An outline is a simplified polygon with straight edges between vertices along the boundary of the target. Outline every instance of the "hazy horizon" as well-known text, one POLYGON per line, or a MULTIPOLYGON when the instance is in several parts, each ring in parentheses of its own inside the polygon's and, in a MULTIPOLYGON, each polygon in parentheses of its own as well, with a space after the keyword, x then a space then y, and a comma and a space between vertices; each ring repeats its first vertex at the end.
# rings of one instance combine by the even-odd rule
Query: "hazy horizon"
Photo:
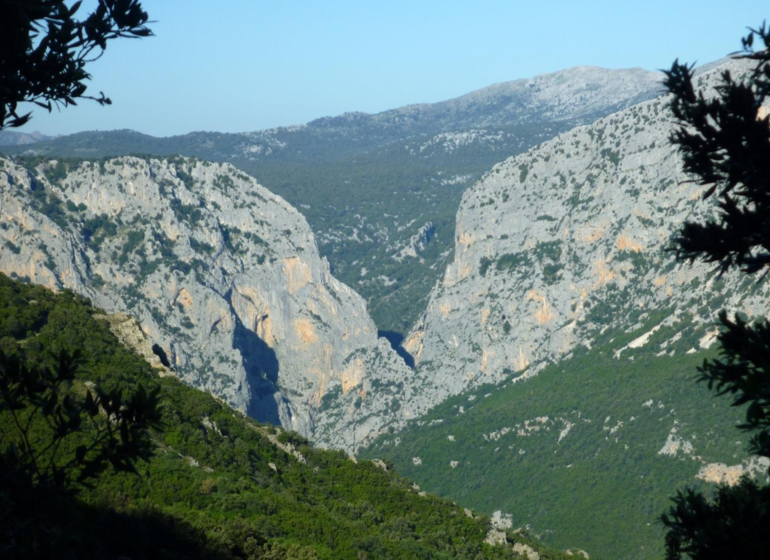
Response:
MULTIPOLYGON (((101 59, 91 64, 90 95, 103 90, 115 103, 107 108, 85 100, 65 111, 34 109, 32 121, 16 131, 54 136, 86 131, 130 129, 153 136, 174 136, 198 131, 245 132, 305 124, 315 119, 350 112, 377 113, 403 106, 448 100, 489 86, 583 65, 614 69, 641 67, 653 71, 668 67, 675 58, 704 65, 737 50, 747 27, 761 24, 767 7, 755 0, 731 4, 726 12, 724 1, 649 2, 642 6, 622 6, 602 0, 577 5, 561 1, 532 5, 496 0, 471 7, 459 1, 414 5, 401 1, 375 7, 344 1, 322 6, 303 1, 270 6, 239 0, 221 6, 199 1, 170 0, 161 4, 146 4, 156 36, 139 41, 114 41, 101 59)), ((88 13, 91 3, 85 1, 80 15, 88 13)))

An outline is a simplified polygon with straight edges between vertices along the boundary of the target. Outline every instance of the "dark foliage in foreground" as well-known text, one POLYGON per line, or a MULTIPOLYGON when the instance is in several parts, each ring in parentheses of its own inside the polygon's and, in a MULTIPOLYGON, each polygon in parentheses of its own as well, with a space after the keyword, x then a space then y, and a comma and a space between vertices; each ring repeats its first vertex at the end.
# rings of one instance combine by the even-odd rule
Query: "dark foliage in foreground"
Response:
MULTIPOLYGON (((88 558, 321 559, 448 559, 519 558, 509 547, 493 547, 483 542, 488 530, 488 518, 467 516, 463 509, 446 500, 418 494, 411 483, 368 462, 355 463, 343 453, 313 449, 300 436, 260 425, 206 394, 186 386, 172 376, 159 377, 147 363, 119 344, 89 302, 67 291, 55 295, 41 287, 19 283, 0 275, 0 347, 8 359, 35 369, 51 361, 51 353, 82 351, 82 360, 66 384, 65 393, 87 400, 87 391, 126 395, 144 392, 147 399, 155 398, 162 422, 144 430, 153 448, 147 462, 134 461, 137 474, 108 467, 89 479, 90 485, 79 484, 76 476, 67 487, 41 483, 26 470, 5 464, 0 487, 0 558, 88 558), (301 452, 300 460, 289 451, 301 452)), ((99 432, 86 422, 61 443, 58 458, 65 462, 99 432)), ((28 430, 31 449, 37 452, 52 441, 48 423, 38 414, 28 430)), ((13 417, 7 409, 0 412, 0 450, 6 457, 16 442, 13 417)), ((567 557, 533 544, 544 560, 567 557)), ((35 409, 33 405, 16 412, 26 417, 35 409)))
POLYGON ((91 77, 85 68, 88 63, 101 56, 109 41, 119 37, 138 38, 150 36, 151 32, 146 26, 148 15, 137 0, 99 0, 95 10, 81 21, 76 17, 82 1, 73 3, 62 0, 0 0, 0 117, 0 129, 23 126, 31 119, 31 113, 18 114, 19 103, 32 103, 51 111, 54 105, 75 105, 78 98, 91 99, 103 105, 112 103, 103 93, 96 97, 86 95, 87 87, 85 83, 91 77))
MULTIPOLYGON (((754 69, 745 80, 736 80, 726 71, 713 97, 694 90, 692 67, 675 62, 666 75, 666 86, 673 95, 671 109, 680 126, 670 139, 682 152, 685 170, 706 187, 704 199, 716 198, 718 214, 702 223, 686 222, 676 240, 679 258, 716 263, 721 275, 735 268, 746 274, 767 273, 770 262, 770 116, 762 116, 761 108, 770 95, 770 29, 764 25, 743 39, 744 57, 756 62, 754 69), (762 51, 752 51, 755 39, 763 43, 762 51)), ((770 489, 745 478, 738 486, 720 488, 712 500, 693 490, 680 491, 674 500, 674 505, 662 519, 667 529, 666 546, 668 560, 678 560, 685 556, 694 560, 734 558, 770 559, 770 489)), ((719 317, 723 330, 719 337, 721 347, 720 358, 706 361, 699 369, 700 380, 721 395, 732 395, 734 406, 747 404, 746 420, 739 428, 752 434, 751 453, 770 458, 770 323, 766 320, 751 324, 738 317, 732 320, 724 310, 719 317)))

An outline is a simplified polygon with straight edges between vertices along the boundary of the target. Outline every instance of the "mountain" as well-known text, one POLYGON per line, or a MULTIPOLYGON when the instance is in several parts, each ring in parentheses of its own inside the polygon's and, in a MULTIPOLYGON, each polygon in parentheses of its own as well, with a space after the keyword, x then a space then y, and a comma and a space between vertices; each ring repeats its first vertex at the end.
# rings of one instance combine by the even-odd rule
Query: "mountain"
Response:
MULTIPOLYGON (((705 388, 694 386, 695 369, 704 357, 712 357, 717 313, 722 308, 751 317, 767 316, 770 287, 737 273, 719 276, 712 266, 679 262, 667 248, 683 220, 701 221, 715 209, 700 200, 705 188, 686 181, 679 155, 667 142, 674 126, 664 97, 642 103, 574 129, 498 165, 464 194, 457 216, 454 257, 431 294, 427 310, 404 344, 416 361, 413 392, 418 398, 401 403, 407 408, 435 407, 403 430, 388 430, 362 455, 388 458, 427 489, 465 501, 489 513, 511 514, 515 526, 527 525, 550 543, 569 542, 601 557, 637 559, 660 557, 663 540, 657 520, 676 489, 705 480, 735 482, 742 472, 759 472, 768 466, 747 455, 745 437, 735 429, 743 411, 731 409, 725 399, 711 400, 705 388), (600 522, 605 530, 590 531, 600 522)), ((733 60, 700 73, 698 87, 712 87, 724 69, 738 77, 745 67, 733 60)))
POLYGON ((456 214, 462 193, 495 164, 571 128, 659 94, 661 75, 640 69, 618 70, 581 67, 536 77, 495 85, 443 103, 413 105, 377 114, 352 113, 315 120, 305 125, 241 134, 201 132, 166 138, 155 138, 130 131, 80 133, 25 147, 3 149, 8 153, 94 158, 139 153, 161 156, 177 154, 230 163, 253 176, 302 212, 315 232, 322 256, 328 257, 333 274, 362 294, 380 331, 395 331, 390 340, 397 340, 413 326, 427 302, 428 294, 451 258, 456 214), (427 226, 432 232, 418 252, 411 250, 412 241, 427 226))
MULTIPOLYGON (((81 352, 86 360, 71 383, 63 385, 61 399, 99 387, 109 391, 122 387, 125 397, 142 387, 151 394, 157 391, 161 423, 148 433, 153 452, 147 462, 136 461, 136 474, 109 469, 64 493, 50 486, 0 485, 3 517, 0 534, 4 558, 127 558, 280 560, 285 559, 327 560, 372 558, 423 559, 567 560, 567 554, 545 548, 540 543, 490 525, 490 519, 427 493, 391 472, 383 462, 357 462, 343 453, 312 448, 298 434, 259 424, 207 394, 183 385, 162 366, 154 368, 118 340, 109 328, 109 316, 69 290, 55 294, 42 287, 11 280, 0 273, 0 350, 29 364, 48 364, 54 351, 81 352)), ((14 411, 26 420, 33 449, 47 459, 45 446, 50 428, 30 407, 14 411)), ((11 445, 22 446, 8 408, 0 409, 0 450, 6 458, 11 445)), ((3 461, 3 482, 8 481, 15 465, 3 461)), ((70 439, 61 447, 63 455, 74 452, 70 439)), ((88 438, 86 427, 77 434, 88 438)))
POLYGON ((0 133, 0 146, 23 146, 51 139, 51 137, 44 135, 37 131, 30 133, 25 133, 7 130, 2 130, 0 133))
MULTIPOLYGON (((648 559, 660 554, 663 539, 656 521, 669 495, 684 484, 732 483, 743 473, 755 474, 768 466, 747 455, 733 427, 742 412, 720 403, 704 407, 706 390, 691 388, 695 364, 713 354, 715 311, 723 307, 752 317, 767 314, 768 288, 736 276, 717 277, 707 266, 680 263, 665 249, 682 220, 705 217, 711 209, 697 202, 704 189, 682 181, 681 161, 666 141, 672 129, 665 98, 656 98, 659 77, 650 73, 579 68, 518 83, 500 85, 442 104, 413 106, 376 115, 348 114, 295 127, 242 135, 201 133, 160 140, 128 131, 83 134, 41 143, 15 159, 0 159, 0 269, 15 278, 82 294, 110 313, 98 321, 161 370, 220 397, 254 418, 297 430, 319 444, 361 452, 361 458, 388 458, 431 491, 467 501, 495 518, 498 527, 518 528, 562 548, 574 544, 602 557, 648 559), (212 164, 192 157, 97 157, 130 151, 189 154, 221 160, 212 164), (270 187, 298 204, 299 211, 243 172, 262 175, 270 187), (378 322, 368 316, 365 303, 336 273, 365 294, 378 322), (392 350, 412 323, 401 358, 392 350), (483 175, 483 168, 515 153, 483 175)), ((310 453, 297 435, 265 429, 300 462, 310 453)), ((381 510, 330 504, 377 527, 385 521, 381 510)), ((399 548, 364 534, 356 552, 399 548)), ((700 85, 709 85, 720 70, 743 70, 730 61, 700 73, 700 85)), ((163 439, 170 452, 202 464, 196 453, 176 450, 177 434, 163 439)), ((240 448, 236 460, 247 464, 270 452, 240 448)), ((298 489, 315 475, 296 470, 289 475, 298 489)), ((25 345, 36 347, 33 330, 16 328, 25 345)), ((277 533, 288 540, 299 538, 296 519, 289 520, 293 532, 277 533)), ((311 489, 314 504, 336 491, 311 489)), ((320 454, 312 472, 324 472, 320 454)), ((207 438, 216 430, 201 420, 207 438)), ((461 550, 472 557, 485 547, 461 550)), ((254 502, 275 503, 262 493, 254 502)))
MULTIPOLYGON (((496 166, 464 195, 457 217, 454 258, 435 287, 424 316, 405 344, 432 387, 424 392, 434 396, 432 405, 473 385, 499 381, 518 371, 530 376, 549 363, 559 361, 578 346, 594 347, 607 329, 636 329, 651 314, 662 308, 673 310, 667 321, 685 325, 712 325, 715 311, 723 305, 754 317, 767 311, 767 289, 739 275, 715 278, 709 265, 678 262, 673 253, 666 251, 670 238, 685 219, 698 219, 712 210, 697 202, 705 188, 686 182, 678 153, 667 144, 672 125, 664 97, 643 103, 575 129, 496 166)), ((705 84, 729 66, 721 66, 699 78, 705 84)))
POLYGON ((469 129, 475 127, 492 128, 503 125, 557 121, 590 120, 655 96, 661 90, 660 75, 640 68, 615 70, 586 66, 580 66, 527 79, 496 84, 447 101, 431 104, 412 105, 377 115, 372 118, 382 126, 395 126, 399 123, 409 123, 401 126, 409 127, 410 134, 420 133, 435 134, 452 129, 469 129))
POLYGON ((181 158, 166 160, 125 157, 95 162, 28 161, 26 166, 0 157, 0 206, 3 216, 0 226, 0 270, 7 275, 59 290, 68 289, 85 296, 111 313, 127 312, 136 318, 154 351, 183 381, 216 394, 251 417, 295 430, 324 445, 353 448, 358 440, 377 430, 393 398, 402 394, 398 384, 411 376, 411 371, 377 332, 360 296, 332 276, 326 260, 319 256, 312 233, 301 213, 232 166, 181 158))

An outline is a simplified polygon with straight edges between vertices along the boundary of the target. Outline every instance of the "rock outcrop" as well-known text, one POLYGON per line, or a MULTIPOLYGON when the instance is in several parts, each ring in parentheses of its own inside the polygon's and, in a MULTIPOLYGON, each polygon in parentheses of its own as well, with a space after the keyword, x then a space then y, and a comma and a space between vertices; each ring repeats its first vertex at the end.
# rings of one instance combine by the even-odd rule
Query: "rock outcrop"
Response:
POLYGON ((138 352, 154 362, 168 361, 168 368, 189 384, 212 392, 255 418, 293 429, 324 445, 352 448, 378 428, 383 409, 392 405, 388 393, 396 394, 397 384, 412 373, 378 334, 361 297, 331 276, 328 263, 319 256, 313 234, 304 218, 289 204, 231 166, 186 159, 162 160, 127 157, 97 162, 44 161, 29 169, 9 159, 0 159, 0 271, 56 290, 67 289, 83 294, 110 313, 125 313, 108 319, 113 327, 132 326, 130 315, 140 321, 124 333, 138 352))
MULTIPOLYGON (((754 317, 768 312, 768 284, 759 285, 739 273, 717 278, 710 266, 677 262, 673 253, 666 251, 672 236, 685 219, 702 219, 714 206, 700 201, 705 188, 685 181, 679 155, 668 141, 673 125, 665 97, 642 103, 573 130, 498 165, 464 195, 457 217, 454 259, 433 291, 425 316, 404 343, 417 361, 418 380, 424 384, 411 408, 424 409, 471 386, 537 373, 544 365, 568 355, 576 345, 592 346, 607 328, 636 329, 657 312, 672 310, 662 321, 675 325, 679 322, 714 323, 714 313, 722 306, 754 317)), ((699 85, 713 86, 725 67, 740 72, 743 63, 728 61, 697 77, 699 85)), ((631 344, 643 345, 647 340, 643 337, 631 344)))
POLYGON ((138 320, 134 317, 124 312, 118 312, 111 314, 100 314, 92 316, 97 320, 105 322, 120 342, 133 350, 147 362, 162 376, 172 372, 172 367, 165 352, 160 345, 151 343, 138 320))
POLYGON ((413 326, 426 303, 431 289, 446 267, 451 251, 454 217, 462 193, 495 164, 570 129, 660 94, 662 74, 641 69, 605 69, 585 66, 494 85, 451 100, 428 104, 415 104, 375 114, 353 113, 318 119, 305 125, 242 133, 197 132, 166 138, 156 138, 128 130, 84 132, 20 146, 0 147, 0 151, 52 157, 110 157, 140 153, 165 157, 176 154, 229 163, 258 179, 273 192, 285 198, 305 215, 314 231, 321 252, 328 257, 336 277, 358 291, 367 300, 369 312, 381 330, 405 333, 413 326), (424 225, 433 224, 426 240, 424 225), (431 243, 420 246, 420 237, 431 243))

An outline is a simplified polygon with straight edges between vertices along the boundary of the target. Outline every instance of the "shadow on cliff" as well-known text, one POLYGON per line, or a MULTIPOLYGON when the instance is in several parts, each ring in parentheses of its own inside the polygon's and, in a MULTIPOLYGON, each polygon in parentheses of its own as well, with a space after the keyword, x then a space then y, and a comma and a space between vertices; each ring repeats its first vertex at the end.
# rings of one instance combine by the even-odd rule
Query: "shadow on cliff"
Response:
POLYGON ((244 326, 232 305, 231 298, 231 292, 227 292, 226 298, 231 308, 235 324, 233 336, 233 348, 240 353, 243 365, 251 392, 251 399, 247 412, 249 416, 261 422, 277 425, 281 424, 276 396, 278 389, 279 362, 275 353, 257 334, 244 326))
POLYGON ((402 358, 406 365, 412 369, 415 369, 415 361, 413 356, 405 349, 401 345, 405 337, 402 333, 396 331, 378 330, 378 337, 384 337, 390 344, 393 350, 402 358))

